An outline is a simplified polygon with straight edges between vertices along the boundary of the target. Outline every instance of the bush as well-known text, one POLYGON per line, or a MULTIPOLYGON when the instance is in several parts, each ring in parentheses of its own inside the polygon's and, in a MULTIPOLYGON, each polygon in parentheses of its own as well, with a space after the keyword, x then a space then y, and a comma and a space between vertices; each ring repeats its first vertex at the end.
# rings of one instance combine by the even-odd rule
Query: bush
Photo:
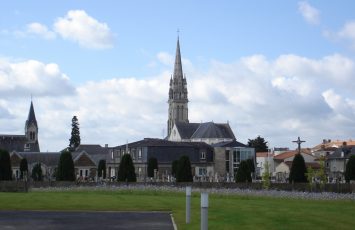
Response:
POLYGON ((355 180, 355 155, 354 155, 350 157, 346 165, 345 178, 346 182, 349 183, 351 179, 352 180, 355 180))
POLYGON ((153 158, 149 158, 148 162, 148 166, 147 170, 148 172, 148 177, 154 177, 155 175, 154 176, 154 171, 155 169, 158 170, 158 162, 156 158, 152 157, 153 158))
POLYGON ((177 166, 176 181, 179 182, 192 182, 193 180, 192 174, 190 161, 188 156, 182 156, 179 160, 177 166))
POLYGON ((124 154, 121 159, 118 172, 118 181, 127 182, 136 182, 136 177, 135 170, 131 156, 128 154, 124 154))
POLYGON ((252 182, 251 174, 247 161, 241 161, 238 169, 237 172, 235 180, 237 182, 252 182))
POLYGON ((60 156, 60 158, 57 170, 57 175, 56 180, 59 181, 75 181, 75 174, 74 165, 71 153, 68 151, 63 151, 60 156))
POLYGON ((33 167, 32 172, 32 179, 35 181, 41 181, 43 180, 43 176, 42 172, 41 163, 38 163, 33 167))
POLYGON ((8 152, 8 151, 0 149, 0 181, 3 180, 12 180, 12 174, 11 163, 10 156, 8 152))
POLYGON ((294 182, 297 183, 307 183, 307 179, 306 175, 307 171, 304 159, 302 155, 300 154, 296 154, 293 160, 290 173, 289 180, 290 183, 294 182))
POLYGON ((100 160, 98 166, 98 177, 103 177, 104 180, 106 177, 106 161, 104 160, 100 160))
POLYGON ((24 159, 21 159, 20 164, 20 179, 23 179, 25 174, 27 177, 28 173, 28 163, 26 158, 22 158, 24 159))

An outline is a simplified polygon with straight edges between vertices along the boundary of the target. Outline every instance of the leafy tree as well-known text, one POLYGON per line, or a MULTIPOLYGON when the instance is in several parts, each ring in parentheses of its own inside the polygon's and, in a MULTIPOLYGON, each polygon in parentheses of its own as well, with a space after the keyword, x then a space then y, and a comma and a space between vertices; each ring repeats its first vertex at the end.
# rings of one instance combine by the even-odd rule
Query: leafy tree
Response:
POLYGON ((56 180, 61 181, 75 181, 75 175, 74 164, 71 153, 68 151, 63 151, 60 156, 59 163, 57 169, 57 175, 56 180))
POLYGON ((22 158, 24 159, 21 159, 20 164, 20 179, 23 179, 25 174, 26 176, 28 173, 28 163, 26 158, 22 158))
POLYGON ((325 167, 325 157, 320 157, 319 161, 320 167, 320 169, 316 172, 316 176, 320 179, 321 187, 321 189, 324 189, 326 182, 327 184, 327 179, 325 167))
POLYGON ((178 163, 179 161, 178 160, 174 160, 172 163, 172 174, 175 178, 177 174, 178 163))
POLYGON ((11 163, 10 156, 8 152, 8 151, 0 149, 0 181, 3 180, 12 180, 12 174, 11 163))
POLYGON ((252 181, 251 174, 247 161, 241 161, 239 167, 237 171, 236 178, 235 177, 236 182, 250 182, 252 181))
POLYGON ((263 173, 262 176, 262 184, 264 189, 269 189, 270 187, 270 175, 271 177, 269 167, 269 162, 266 162, 265 164, 265 168, 263 173))
POLYGON ((309 183, 309 186, 312 193, 313 186, 314 182, 313 184, 313 179, 316 175, 316 173, 311 166, 308 166, 307 169, 307 174, 306 172, 307 179, 309 183))
POLYGON ((98 177, 103 177, 104 180, 106 177, 106 161, 102 159, 102 160, 99 161, 98 168, 98 177))
POLYGON ((79 146, 81 141, 80 136, 79 124, 78 120, 76 116, 73 116, 72 121, 72 125, 71 138, 69 140, 69 148, 70 150, 74 150, 79 146))
POLYGON ((35 181, 41 181, 43 180, 43 176, 42 172, 41 163, 37 163, 37 165, 36 163, 32 170, 32 179, 35 181))
POLYGON ((182 156, 179 160, 177 165, 176 180, 178 182, 192 182, 193 180, 191 168, 191 164, 188 156, 182 156))
POLYGON ((306 175, 307 171, 304 159, 302 155, 300 154, 296 154, 293 160, 290 172, 289 181, 291 184, 292 182, 299 183, 305 183, 307 182, 307 178, 306 175))
POLYGON ((346 182, 349 183, 351 179, 352 180, 355 180, 355 155, 351 155, 346 165, 345 178, 346 182))
POLYGON ((131 154, 124 154, 121 159, 118 172, 118 181, 127 182, 136 182, 136 177, 135 170, 132 159, 130 155, 131 154))
POLYGON ((154 170, 158 170, 158 162, 156 158, 152 157, 153 158, 149 158, 148 163, 147 172, 148 170, 148 177, 152 177, 156 176, 154 174, 154 170))
POLYGON ((255 152, 267 152, 268 150, 267 141, 266 143, 265 139, 259 136, 254 139, 248 139, 248 146, 251 147, 255 148, 255 152))

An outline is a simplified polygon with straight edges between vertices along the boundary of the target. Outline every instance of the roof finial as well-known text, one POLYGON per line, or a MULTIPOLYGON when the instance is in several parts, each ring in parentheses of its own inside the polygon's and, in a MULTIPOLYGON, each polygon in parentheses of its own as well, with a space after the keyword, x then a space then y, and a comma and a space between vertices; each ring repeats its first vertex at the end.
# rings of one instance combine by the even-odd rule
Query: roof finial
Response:
POLYGON ((177 36, 179 40, 179 35, 180 31, 178 27, 177 32, 177 36))

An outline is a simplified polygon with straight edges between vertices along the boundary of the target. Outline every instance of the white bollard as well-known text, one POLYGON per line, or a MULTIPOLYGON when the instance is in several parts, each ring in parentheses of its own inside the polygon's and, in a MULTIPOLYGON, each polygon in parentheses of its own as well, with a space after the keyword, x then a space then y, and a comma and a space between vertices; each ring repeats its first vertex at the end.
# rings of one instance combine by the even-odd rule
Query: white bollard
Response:
POLYGON ((186 189, 186 222, 187 224, 190 223, 190 218, 191 202, 191 186, 187 186, 186 189))
POLYGON ((201 230, 207 230, 208 228, 208 193, 201 193, 201 230))

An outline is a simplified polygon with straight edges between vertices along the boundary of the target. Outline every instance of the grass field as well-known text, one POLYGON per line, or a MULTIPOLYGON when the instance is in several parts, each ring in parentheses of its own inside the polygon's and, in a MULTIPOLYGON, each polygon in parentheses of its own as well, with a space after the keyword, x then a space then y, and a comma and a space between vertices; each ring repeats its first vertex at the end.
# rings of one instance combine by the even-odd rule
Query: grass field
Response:
MULTIPOLYGON (((327 201, 271 198, 261 197, 252 197, 233 195, 210 195, 209 204, 209 229, 294 229, 298 230, 313 229, 355 229, 355 201, 327 201)), ((172 211, 178 229, 200 229, 200 194, 193 192, 192 201, 192 221, 189 225, 185 224, 185 194, 176 192, 138 191, 133 191, 37 191, 26 193, 0 193, 0 210, 105 210, 105 211, 116 210, 124 211, 131 210, 148 211, 152 210, 157 211, 172 211)))

